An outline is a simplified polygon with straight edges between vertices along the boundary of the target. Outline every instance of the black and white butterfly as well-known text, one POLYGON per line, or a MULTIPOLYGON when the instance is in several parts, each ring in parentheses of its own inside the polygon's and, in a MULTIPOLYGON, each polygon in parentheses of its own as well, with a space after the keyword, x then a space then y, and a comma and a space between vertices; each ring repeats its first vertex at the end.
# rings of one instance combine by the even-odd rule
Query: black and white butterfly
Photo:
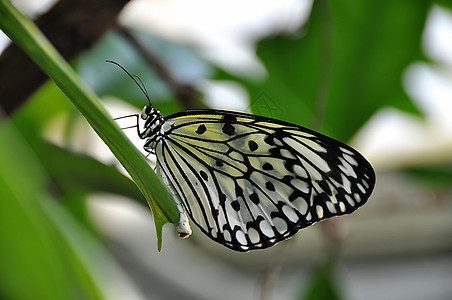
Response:
MULTIPOLYGON (((375 185, 375 174, 369 162, 354 149, 338 141, 303 127, 275 119, 243 113, 220 110, 194 110, 176 113, 165 117, 149 103, 144 107, 140 116, 144 121, 144 130, 138 132, 140 138, 145 140, 144 150, 156 155, 156 170, 170 189, 176 202, 180 206, 181 220, 178 227, 183 235, 191 233, 184 211, 188 214, 193 222, 211 239, 233 250, 244 251, 266 248, 291 237, 301 229, 324 219, 353 212, 367 201, 375 185)), ((146 91, 139 85, 148 99, 146 91)))

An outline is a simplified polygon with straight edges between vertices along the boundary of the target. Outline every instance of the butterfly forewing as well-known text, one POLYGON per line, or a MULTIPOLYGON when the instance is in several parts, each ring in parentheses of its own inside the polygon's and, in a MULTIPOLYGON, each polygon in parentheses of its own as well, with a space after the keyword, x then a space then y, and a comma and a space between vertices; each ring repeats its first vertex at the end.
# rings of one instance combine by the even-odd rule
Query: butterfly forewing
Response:
POLYGON ((156 146, 157 163, 158 171, 183 204, 186 211, 201 230, 214 240, 234 250, 243 251, 266 248, 292 236, 300 229, 325 218, 350 213, 365 203, 374 186, 375 176, 371 166, 357 151, 342 143, 310 130, 282 121, 241 113, 212 110, 182 112, 166 117, 161 132, 162 138, 156 146))

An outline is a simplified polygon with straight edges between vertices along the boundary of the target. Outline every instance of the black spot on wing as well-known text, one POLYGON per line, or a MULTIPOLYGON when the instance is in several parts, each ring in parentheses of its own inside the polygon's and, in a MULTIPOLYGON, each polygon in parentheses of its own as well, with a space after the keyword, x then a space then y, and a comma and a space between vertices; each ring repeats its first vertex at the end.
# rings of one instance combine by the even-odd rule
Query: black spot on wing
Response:
POLYGON ((235 134, 235 128, 232 124, 237 121, 237 118, 235 116, 227 114, 225 114, 223 118, 223 120, 224 124, 221 131, 227 135, 231 136, 235 134))
POLYGON ((264 169, 262 170, 266 170, 268 171, 273 169, 273 167, 270 163, 266 162, 268 163, 264 163, 262 167, 264 169))
POLYGON ((252 140, 248 142, 248 144, 250 151, 256 151, 258 149, 258 145, 254 140, 253 142, 252 140))
POLYGON ((271 191, 275 191, 275 188, 273 183, 269 181, 267 182, 266 182, 265 186, 267 190, 271 191))
POLYGON ((227 135, 231 136, 235 134, 235 127, 230 124, 224 124, 222 128, 222 132, 227 135))
POLYGON ((201 170, 200 173, 201 177, 206 181, 208 180, 208 176, 207 173, 201 170))
POLYGON ((201 135, 202 134, 206 132, 206 126, 204 124, 200 124, 202 125, 199 125, 196 131, 196 133, 201 135))
POLYGON ((260 201, 259 196, 258 197, 257 193, 253 192, 253 193, 249 195, 250 200, 255 204, 258 205, 260 201))
POLYGON ((236 211, 239 211, 240 209, 240 203, 236 200, 234 201, 232 201, 231 204, 232 208, 236 211))

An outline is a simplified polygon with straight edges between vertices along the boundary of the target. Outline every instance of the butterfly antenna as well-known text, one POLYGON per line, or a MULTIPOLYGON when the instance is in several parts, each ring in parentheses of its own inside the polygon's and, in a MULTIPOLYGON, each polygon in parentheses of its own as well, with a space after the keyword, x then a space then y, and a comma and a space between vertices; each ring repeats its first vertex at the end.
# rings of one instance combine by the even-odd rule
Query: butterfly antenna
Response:
POLYGON ((133 73, 133 77, 137 79, 141 84, 140 88, 145 95, 145 96, 148 100, 151 105, 152 105, 150 101, 150 97, 145 85, 139 76, 138 76, 134 74, 133 73))
POLYGON ((145 96, 151 107, 152 105, 152 104, 147 90, 143 82, 138 76, 133 74, 133 75, 124 68, 123 66, 116 62, 111 60, 106 60, 106 62, 114 64, 121 68, 135 83, 139 88, 145 96))

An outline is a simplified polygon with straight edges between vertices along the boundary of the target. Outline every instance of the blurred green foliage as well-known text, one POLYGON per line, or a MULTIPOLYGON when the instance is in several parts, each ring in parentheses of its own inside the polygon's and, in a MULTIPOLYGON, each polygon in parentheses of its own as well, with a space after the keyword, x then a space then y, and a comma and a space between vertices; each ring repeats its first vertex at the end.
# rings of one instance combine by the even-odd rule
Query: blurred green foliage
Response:
POLYGON ((404 171, 416 178, 421 182, 426 185, 432 186, 435 189, 443 190, 447 190, 451 189, 452 173, 452 162, 447 163, 433 165, 413 167, 408 168, 404 171))
MULTIPOLYGON (((54 222, 54 218, 66 218, 70 217, 64 210, 56 209, 48 210, 49 207, 61 206, 47 190, 49 180, 44 169, 26 141, 13 124, 8 122, 2 122, 0 126, 0 137, 2 141, 8 141, 0 144, 0 197, 2 201, 2 209, 0 209, 0 239, 1 243, 0 252, 0 294, 5 299, 74 299, 80 298, 103 299, 88 269, 101 266, 95 264, 87 267, 69 240, 76 240, 81 238, 75 231, 68 228, 64 230, 54 222)), ((85 249, 91 246, 86 239, 80 247, 85 249)), ((85 251, 86 256, 94 253, 85 251)))
POLYGON ((392 106, 413 113, 420 113, 402 88, 402 74, 409 64, 423 58, 421 46, 421 36, 428 10, 431 4, 429 1, 395 1, 386 0, 378 2, 358 1, 315 1, 309 20, 297 33, 269 37, 257 43, 257 54, 268 73, 263 81, 256 83, 255 79, 241 78, 223 71, 217 73, 217 79, 238 81, 244 85, 252 99, 264 91, 271 97, 282 112, 278 117, 287 121, 308 127, 313 126, 325 133, 343 141, 349 140, 366 121, 379 109, 386 106, 392 106))
POLYGON ((336 279, 336 266, 334 261, 328 261, 327 263, 321 264, 312 272, 312 276, 308 286, 303 288, 303 289, 300 293, 300 300, 339 300, 343 299, 338 283, 336 279))

